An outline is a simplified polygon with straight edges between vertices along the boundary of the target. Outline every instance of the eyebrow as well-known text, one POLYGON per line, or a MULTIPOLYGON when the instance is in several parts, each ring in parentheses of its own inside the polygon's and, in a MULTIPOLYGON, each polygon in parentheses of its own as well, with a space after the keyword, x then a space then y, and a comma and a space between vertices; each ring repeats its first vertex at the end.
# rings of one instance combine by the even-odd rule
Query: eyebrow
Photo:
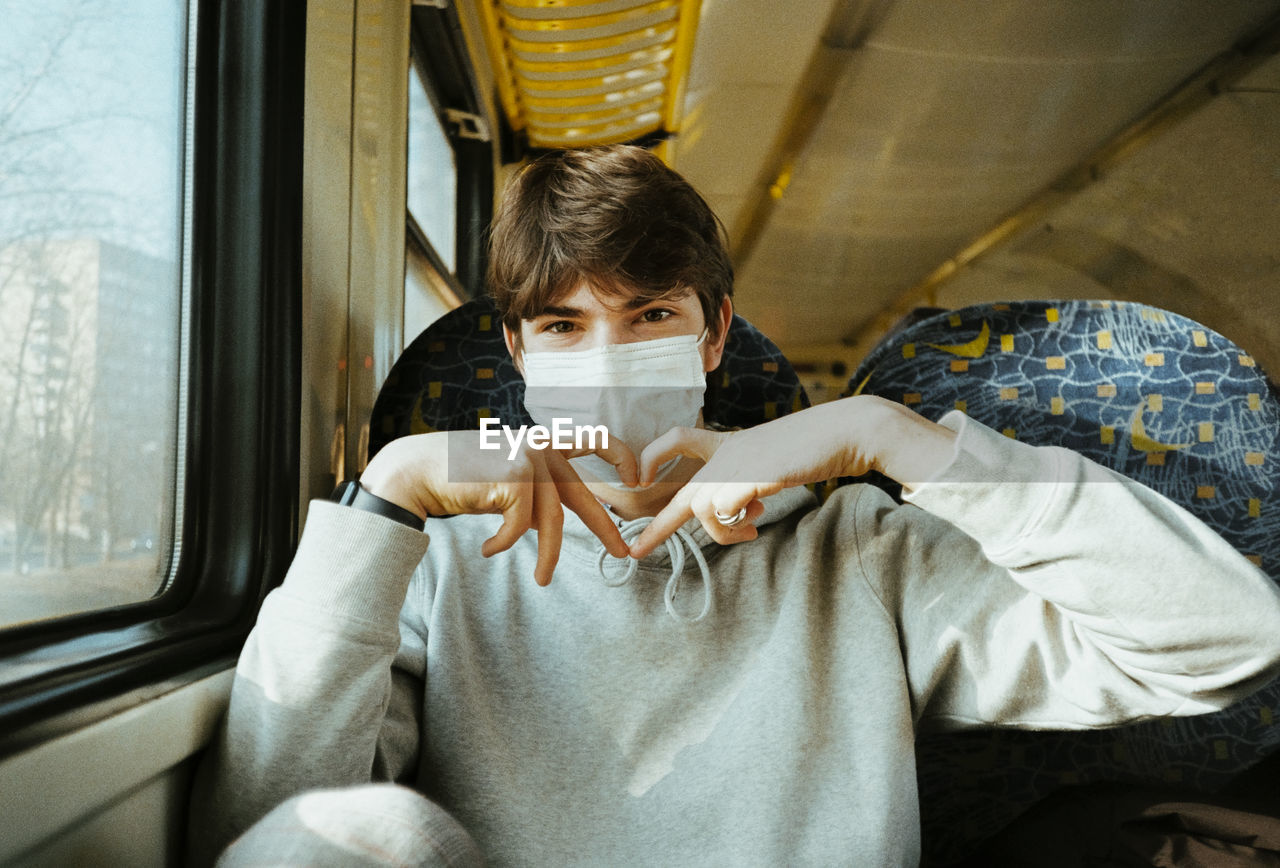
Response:
MULTIPOLYGON (((585 314, 582 309, 567 306, 549 305, 543 308, 541 312, 530 319, 536 319, 547 316, 569 318, 581 317, 585 314)), ((626 303, 625 308, 629 310, 639 309, 655 303, 662 302, 663 298, 654 298, 646 299, 642 297, 634 297, 626 303)))
POLYGON ((536 319, 547 316, 571 318, 583 316, 583 311, 577 308, 562 306, 548 305, 539 313, 530 319, 536 319))

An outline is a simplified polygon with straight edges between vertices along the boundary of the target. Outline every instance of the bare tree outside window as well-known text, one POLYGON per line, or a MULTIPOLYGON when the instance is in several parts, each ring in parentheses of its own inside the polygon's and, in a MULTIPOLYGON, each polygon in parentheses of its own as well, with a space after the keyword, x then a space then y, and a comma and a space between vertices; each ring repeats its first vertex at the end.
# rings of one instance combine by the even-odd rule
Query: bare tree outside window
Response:
POLYGON ((37 5, 0 0, 0 243, 0 627, 147 599, 162 587, 172 546, 180 300, 186 8, 163 0, 96 2, 55 0, 37 5))

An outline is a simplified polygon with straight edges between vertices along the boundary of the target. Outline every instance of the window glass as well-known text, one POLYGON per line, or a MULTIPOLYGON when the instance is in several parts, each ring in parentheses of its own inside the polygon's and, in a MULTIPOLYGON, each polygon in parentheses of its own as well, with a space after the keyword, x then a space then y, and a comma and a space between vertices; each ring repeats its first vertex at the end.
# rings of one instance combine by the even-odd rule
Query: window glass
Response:
POLYGON ((415 244, 409 242, 406 246, 406 273, 404 311, 404 329, 403 344, 406 348, 425 328, 451 310, 459 306, 461 302, 450 285, 431 264, 427 256, 420 251, 415 244))
POLYGON ((0 31, 0 355, 0 600, 0 627, 143 600, 156 595, 165 583, 173 544, 178 362, 180 327, 187 10, 171 0, 46 0, 42 3, 8 4, 0 31))
POLYGON ((409 74, 409 97, 407 190, 408 210, 436 253, 450 272, 455 272, 457 172, 454 152, 426 91, 423 80, 411 63, 409 74))

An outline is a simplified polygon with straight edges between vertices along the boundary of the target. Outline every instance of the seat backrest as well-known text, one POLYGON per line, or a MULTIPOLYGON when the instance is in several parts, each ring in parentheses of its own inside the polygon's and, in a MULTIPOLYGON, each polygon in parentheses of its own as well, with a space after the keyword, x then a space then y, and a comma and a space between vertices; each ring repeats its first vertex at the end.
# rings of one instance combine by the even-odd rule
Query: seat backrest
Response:
MULTIPOLYGON (((382 387, 372 412, 369 458, 390 440, 408 434, 432 431, 478 429, 482 417, 495 416, 521 424, 533 425, 523 405, 524 383, 507 352, 502 335, 501 321, 491 299, 486 296, 467 302, 431 325, 405 349, 382 387)), ((734 315, 720 366, 708 375, 703 417, 709 422, 728 427, 750 427, 810 405, 794 369, 775 345, 741 317, 734 315)))
MULTIPOLYGON (((1158 490, 1199 517, 1280 582, 1280 397, 1252 357, 1220 334, 1177 314, 1139 304, 1108 301, 990 303, 935 315, 910 326, 874 350, 851 377, 849 392, 886 396, 935 419, 954 408, 1011 437, 1034 444, 1066 446, 1158 490)), ((1175 783, 1210 792, 1280 746, 1280 680, 1249 699, 1219 713, 1092 733, 980 733, 920 739, 919 752, 922 813, 930 853, 937 859, 952 856, 993 831, 1019 811, 1061 785, 1099 780, 1175 783)))

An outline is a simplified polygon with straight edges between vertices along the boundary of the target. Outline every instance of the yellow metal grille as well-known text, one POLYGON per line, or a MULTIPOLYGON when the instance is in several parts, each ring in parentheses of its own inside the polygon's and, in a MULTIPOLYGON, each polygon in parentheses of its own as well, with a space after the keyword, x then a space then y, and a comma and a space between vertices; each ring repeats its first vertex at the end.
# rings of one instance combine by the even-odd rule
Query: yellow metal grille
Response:
POLYGON ((700 0, 480 0, 503 109, 514 131, 524 131, 532 148, 574 147, 630 141, 654 132, 677 132, 683 91, 695 36, 700 0))

